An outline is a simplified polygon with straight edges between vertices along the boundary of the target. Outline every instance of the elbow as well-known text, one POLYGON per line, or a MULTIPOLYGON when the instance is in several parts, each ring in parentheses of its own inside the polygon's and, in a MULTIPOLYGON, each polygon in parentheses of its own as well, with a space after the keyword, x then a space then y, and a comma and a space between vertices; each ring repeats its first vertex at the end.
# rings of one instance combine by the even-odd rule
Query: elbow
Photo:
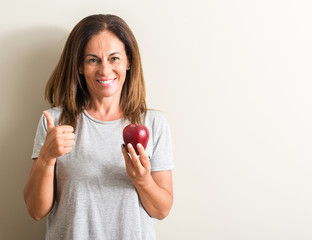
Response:
POLYGON ((39 215, 36 210, 32 207, 30 205, 27 201, 27 199, 24 193, 24 199, 26 206, 28 214, 36 221, 40 221, 43 217, 44 216, 39 215))
POLYGON ((27 198, 27 194, 24 193, 24 199, 26 206, 28 214, 36 221, 40 221, 43 218, 49 213, 50 209, 51 208, 43 207, 38 207, 38 203, 34 203, 28 196, 27 198))
POLYGON ((46 211, 41 210, 33 206, 25 201, 28 213, 35 221, 39 221, 47 215, 46 211))
POLYGON ((35 221, 39 221, 43 218, 46 216, 43 214, 38 213, 40 212, 33 210, 35 209, 32 209, 27 206, 27 209, 29 214, 35 221))
POLYGON ((48 212, 39 211, 33 210, 28 209, 28 212, 31 217, 36 221, 39 221, 45 217, 48 213, 48 212))
POLYGON ((160 214, 155 217, 157 220, 161 220, 165 219, 168 215, 164 214, 160 214))
POLYGON ((173 195, 170 202, 171 203, 167 205, 167 207, 161 210, 157 211, 157 212, 154 217, 155 218, 159 220, 162 220, 166 218, 166 216, 167 218, 171 210, 173 203, 173 195))
POLYGON ((40 221, 43 217, 38 216, 34 215, 31 215, 32 218, 36 221, 40 221))
POLYGON ((164 219, 169 215, 170 211, 171 210, 168 210, 164 211, 160 211, 156 214, 155 214, 154 218, 156 218, 158 220, 163 220, 164 219))

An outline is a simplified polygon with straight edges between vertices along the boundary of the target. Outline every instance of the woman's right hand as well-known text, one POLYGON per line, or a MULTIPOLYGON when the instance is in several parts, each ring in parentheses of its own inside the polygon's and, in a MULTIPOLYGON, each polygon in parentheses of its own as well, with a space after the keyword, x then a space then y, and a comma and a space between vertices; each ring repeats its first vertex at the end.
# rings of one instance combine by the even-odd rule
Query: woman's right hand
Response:
POLYGON ((52 116, 49 112, 45 111, 43 113, 47 120, 47 134, 45 142, 40 151, 40 155, 39 159, 43 159, 48 166, 55 166, 56 158, 61 156, 72 151, 72 148, 75 143, 75 136, 73 127, 68 125, 55 126, 53 120, 52 116))

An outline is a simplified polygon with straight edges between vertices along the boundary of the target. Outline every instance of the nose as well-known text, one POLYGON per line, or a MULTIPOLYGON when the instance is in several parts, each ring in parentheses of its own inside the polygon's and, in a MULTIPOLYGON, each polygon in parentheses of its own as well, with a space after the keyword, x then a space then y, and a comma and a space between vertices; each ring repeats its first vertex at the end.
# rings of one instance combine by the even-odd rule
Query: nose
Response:
POLYGON ((99 70, 98 71, 101 76, 108 77, 112 70, 112 66, 108 63, 110 62, 104 61, 102 61, 99 67, 99 70))

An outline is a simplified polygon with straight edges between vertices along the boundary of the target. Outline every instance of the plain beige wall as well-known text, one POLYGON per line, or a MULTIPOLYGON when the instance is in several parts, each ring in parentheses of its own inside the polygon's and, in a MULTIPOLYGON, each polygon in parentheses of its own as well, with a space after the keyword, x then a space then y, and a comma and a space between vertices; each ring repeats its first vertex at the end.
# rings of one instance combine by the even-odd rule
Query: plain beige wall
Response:
POLYGON ((125 19, 133 30, 140 46, 147 85, 149 107, 164 110, 172 130, 176 166, 174 172, 175 204, 168 218, 156 223, 158 239, 243 240, 312 239, 312 193, 311 182, 312 88, 311 66, 312 60, 311 1, 291 0, 255 0, 169 1, 165 0, 155 1, 134 0, 130 1, 83 1, 81 0, 32 1, 8 1, 0 6, 0 27, 0 100, 2 104, 0 123, 1 138, 0 179, 1 193, 0 216, 0 240, 29 240, 44 239, 45 221, 36 222, 28 216, 22 195, 31 164, 30 158, 35 131, 42 110, 49 107, 43 99, 44 86, 58 59, 68 33, 79 20, 88 15, 96 13, 114 13, 125 19))

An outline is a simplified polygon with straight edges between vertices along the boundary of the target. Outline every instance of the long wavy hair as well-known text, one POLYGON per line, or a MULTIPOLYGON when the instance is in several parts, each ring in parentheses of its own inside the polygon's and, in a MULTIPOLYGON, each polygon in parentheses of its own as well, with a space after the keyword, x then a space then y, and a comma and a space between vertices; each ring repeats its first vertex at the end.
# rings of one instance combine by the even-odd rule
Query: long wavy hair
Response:
POLYGON ((51 107, 62 107, 62 112, 59 120, 59 124, 72 125, 76 130, 77 124, 77 120, 79 116, 90 101, 90 97, 84 75, 79 74, 79 68, 82 64, 84 56, 84 51, 87 43, 93 36, 103 31, 109 31, 114 34, 123 42, 131 69, 127 71, 125 81, 121 92, 120 103, 120 107, 123 114, 123 120, 127 119, 132 123, 140 124, 145 116, 147 110, 145 97, 146 93, 141 59, 137 42, 131 30, 125 21, 119 17, 114 15, 104 15, 101 14, 89 16, 83 19, 74 27, 67 40, 59 61, 56 67, 47 83, 45 90, 45 98, 50 103, 51 107))

